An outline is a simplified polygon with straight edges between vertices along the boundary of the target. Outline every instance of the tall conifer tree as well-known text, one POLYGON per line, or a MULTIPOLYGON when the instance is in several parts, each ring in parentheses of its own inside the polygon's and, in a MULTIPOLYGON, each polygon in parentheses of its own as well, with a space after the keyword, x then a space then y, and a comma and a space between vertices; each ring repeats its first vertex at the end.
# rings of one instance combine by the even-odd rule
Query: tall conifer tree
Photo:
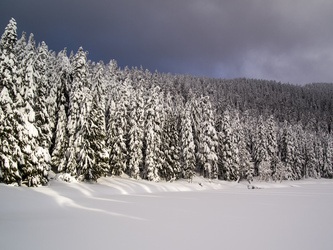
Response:
POLYGON ((161 175, 167 180, 173 180, 179 178, 180 170, 180 161, 179 157, 180 153, 179 142, 179 135, 178 126, 179 116, 175 106, 174 105, 170 94, 168 94, 165 101, 165 120, 163 125, 162 138, 162 144, 161 148, 163 155, 164 160, 163 163, 161 175))
POLYGON ((19 171, 19 163, 22 163, 24 159, 19 145, 19 141, 17 137, 17 127, 19 122, 16 118, 20 118, 15 109, 15 105, 17 93, 16 85, 18 80, 18 68, 17 61, 14 49, 17 40, 16 25, 16 21, 12 18, 5 29, 5 31, 1 37, 0 44, 0 102, 1 106, 0 113, 0 171, 0 177, 2 181, 8 184, 17 182, 20 186, 22 179, 21 173, 19 171))
POLYGON ((73 80, 71 86, 71 90, 69 98, 69 110, 67 128, 69 138, 67 152, 66 151, 67 159, 66 172, 72 176, 77 177, 81 174, 82 166, 82 162, 83 158, 79 154, 81 150, 81 147, 84 147, 83 142, 84 135, 82 131, 83 126, 86 126, 86 121, 89 110, 89 102, 92 100, 89 96, 89 83, 87 62, 86 55, 81 46, 78 51, 73 60, 74 67, 72 75, 73 80))
POLYGON ((219 125, 220 126, 219 139, 219 160, 220 178, 227 180, 238 180, 240 177, 240 170, 239 153, 237 143, 238 142, 237 137, 237 131, 234 131, 230 119, 229 111, 225 111, 222 120, 219 125))
POLYGON ((129 171, 129 175, 133 178, 137 179, 140 175, 140 169, 142 169, 143 161, 143 147, 144 125, 144 107, 143 90, 141 84, 135 91, 131 91, 131 97, 129 121, 129 133, 128 138, 129 150, 128 155, 129 159, 128 164, 129 171))
POLYGON ((195 175, 196 168, 195 170, 195 167, 196 160, 195 157, 195 146, 193 136, 191 120, 190 113, 191 108, 187 105, 186 105, 181 122, 181 159, 183 174, 184 178, 188 179, 190 183, 195 175))
POLYGON ((58 53, 57 62, 57 66, 56 70, 58 77, 54 79, 57 86, 57 96, 56 101, 57 105, 55 113, 56 118, 55 121, 55 130, 52 138, 53 142, 51 150, 52 156, 51 160, 52 166, 55 172, 64 172, 66 168, 66 162, 67 160, 65 155, 68 145, 68 139, 67 125, 69 109, 69 98, 71 79, 71 75, 72 67, 68 58, 66 49, 58 53))
POLYGON ((160 178, 159 174, 162 168, 162 163, 165 159, 162 158, 161 145, 162 141, 162 116, 163 108, 161 104, 162 100, 162 96, 160 94, 160 88, 155 86, 151 91, 146 104, 146 120, 145 125, 144 148, 145 153, 144 156, 144 167, 143 176, 151 181, 159 182, 160 178))
POLYGON ((103 66, 100 62, 96 67, 96 73, 93 78, 93 96, 91 108, 88 112, 88 116, 83 125, 82 134, 83 135, 81 149, 79 155, 81 179, 96 181, 100 177, 104 175, 108 172, 108 165, 109 157, 106 146, 105 106, 104 87, 103 66))
POLYGON ((215 122, 212 109, 211 104, 208 97, 201 98, 202 114, 203 119, 200 125, 199 143, 198 156, 199 162, 202 169, 205 177, 211 179, 216 179, 218 176, 218 168, 217 164, 218 160, 217 153, 218 143, 218 139, 215 127, 215 122))
POLYGON ((128 126, 128 118, 129 96, 131 86, 130 79, 127 78, 124 82, 120 82, 113 91, 110 101, 109 110, 108 112, 109 116, 107 138, 107 144, 109 148, 110 152, 110 170, 112 175, 120 175, 127 171, 127 148, 128 126))

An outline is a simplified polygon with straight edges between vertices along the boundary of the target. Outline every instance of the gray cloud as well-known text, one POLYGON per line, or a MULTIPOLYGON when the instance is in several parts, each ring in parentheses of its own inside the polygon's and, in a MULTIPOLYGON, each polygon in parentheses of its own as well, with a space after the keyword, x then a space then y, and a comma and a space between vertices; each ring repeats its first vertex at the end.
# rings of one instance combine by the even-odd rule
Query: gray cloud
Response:
POLYGON ((89 52, 89 56, 93 61, 116 59, 121 66, 139 66, 163 72, 186 73, 226 78, 235 77, 248 77, 269 79, 300 84, 310 82, 324 81, 333 82, 333 32, 332 28, 333 18, 333 2, 329 0, 246 0, 170 0, 166 1, 146 0, 95 0, 47 1, 29 0, 12 0, 0 7, 0 25, 4 28, 11 16, 17 19, 19 29, 34 33, 37 40, 45 40, 51 49, 58 51, 65 47, 76 51, 81 44, 89 52))

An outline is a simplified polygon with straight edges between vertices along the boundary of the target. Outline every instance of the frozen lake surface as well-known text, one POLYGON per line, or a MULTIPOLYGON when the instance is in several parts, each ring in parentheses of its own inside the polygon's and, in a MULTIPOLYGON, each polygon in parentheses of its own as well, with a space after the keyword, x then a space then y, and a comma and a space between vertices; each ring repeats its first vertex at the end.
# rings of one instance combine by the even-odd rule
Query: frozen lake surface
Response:
POLYGON ((255 182, 249 188, 246 182, 234 183, 219 181, 212 182, 198 177, 191 184, 183 180, 171 183, 154 183, 142 180, 138 181, 126 178, 100 178, 97 184, 79 183, 67 183, 57 180, 51 181, 48 187, 32 188, 7 186, 0 183, 0 231, 1 249, 160 249, 256 249, 269 250, 280 249, 332 249, 333 219, 333 181, 324 179, 276 183, 267 183, 255 182))

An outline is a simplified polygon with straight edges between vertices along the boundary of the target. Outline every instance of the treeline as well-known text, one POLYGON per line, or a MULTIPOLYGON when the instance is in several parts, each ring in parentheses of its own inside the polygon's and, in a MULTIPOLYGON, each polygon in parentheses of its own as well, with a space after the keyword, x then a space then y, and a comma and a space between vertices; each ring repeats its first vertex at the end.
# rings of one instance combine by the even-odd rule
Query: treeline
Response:
POLYGON ((133 178, 141 178, 153 181, 187 178, 190 182, 194 175, 201 175, 211 179, 237 180, 244 179, 251 181, 255 176, 262 180, 294 180, 310 177, 318 178, 323 177, 332 178, 333 172, 332 100, 333 96, 333 84, 311 84, 303 87, 269 81, 249 79, 237 79, 229 80, 166 74, 135 68, 120 69, 113 59, 107 64, 87 61, 87 53, 81 48, 68 56, 66 49, 57 54, 49 49, 44 42, 36 46, 32 33, 27 39, 25 32, 18 40, 15 20, 11 19, 0 41, 0 180, 8 184, 14 183, 35 186, 47 184, 49 170, 82 180, 96 181, 101 176, 127 174, 133 178))

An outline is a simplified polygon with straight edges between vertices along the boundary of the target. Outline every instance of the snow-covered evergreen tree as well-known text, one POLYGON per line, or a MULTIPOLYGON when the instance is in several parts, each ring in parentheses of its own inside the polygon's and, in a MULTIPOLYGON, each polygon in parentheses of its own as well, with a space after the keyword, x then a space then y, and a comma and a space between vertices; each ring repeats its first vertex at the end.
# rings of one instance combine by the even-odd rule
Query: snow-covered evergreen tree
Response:
POLYGON ((256 139, 254 147, 255 170, 260 179, 263 180, 268 181, 271 176, 272 171, 271 168, 271 162, 272 160, 268 151, 268 150, 272 151, 269 153, 273 154, 274 150, 272 145, 268 146, 268 138, 270 138, 270 142, 273 143, 274 139, 272 139, 273 135, 273 129, 270 135, 268 137, 266 125, 262 117, 263 116, 260 116, 258 122, 256 135, 256 139))
POLYGON ((204 97, 201 99, 202 111, 202 116, 203 118, 200 127, 199 142, 198 157, 201 168, 201 171, 206 178, 212 179, 216 179, 218 176, 218 168, 217 164, 218 160, 217 154, 218 142, 218 138, 215 127, 215 122, 212 109, 211 104, 208 97, 204 97))
POLYGON ((143 147, 144 125, 144 106, 143 91, 141 86, 135 91, 131 91, 131 96, 130 100, 129 131, 128 139, 129 149, 128 155, 129 159, 128 163, 129 173, 131 177, 137 179, 140 175, 140 169, 142 169, 143 159, 143 147))
POLYGON ((21 149, 25 156, 25 162, 21 165, 22 177, 28 182, 28 186, 36 186, 40 184, 47 184, 47 175, 49 168, 50 159, 48 149, 50 137, 44 140, 42 131, 38 129, 41 124, 40 120, 37 120, 37 112, 42 109, 42 102, 34 103, 38 98, 36 89, 39 83, 38 71, 36 65, 37 57, 37 53, 34 40, 33 35, 30 35, 26 48, 26 52, 21 62, 20 71, 22 80, 20 85, 18 87, 19 97, 17 103, 18 112, 22 114, 23 125, 22 123, 20 138, 21 149), (45 147, 41 146, 44 144, 45 147))
POLYGON ((295 150, 294 145, 294 139, 292 135, 291 128, 292 127, 285 122, 283 128, 282 132, 280 149, 281 155, 281 160, 283 163, 283 167, 281 173, 281 180, 293 180, 293 169, 292 171, 293 166, 294 150, 295 150))
POLYGON ((230 119, 229 111, 227 109, 224 113, 219 125, 220 126, 219 131, 219 164, 220 178, 227 180, 238 180, 240 177, 240 167, 239 150, 237 145, 238 143, 237 136, 235 131, 233 131, 232 125, 230 119))
POLYGON ((20 39, 18 39, 15 45, 14 50, 14 54, 15 54, 18 61, 20 62, 22 61, 24 56, 25 56, 25 52, 27 44, 27 36, 26 32, 23 31, 20 39))
POLYGON ((188 106, 190 105, 186 105, 181 122, 181 157, 182 167, 184 178, 188 179, 190 183, 195 175, 196 170, 195 165, 196 161, 195 156, 195 146, 193 137, 192 126, 191 117, 190 113, 191 107, 188 106))
POLYGON ((268 157, 270 160, 270 171, 273 179, 277 180, 281 179, 279 177, 280 173, 277 173, 277 169, 280 164, 280 159, 278 153, 277 131, 277 128, 276 123, 273 117, 274 116, 270 116, 267 121, 267 149, 268 157))
POLYGON ((250 184, 253 180, 254 170, 254 166, 252 162, 251 161, 251 155, 248 148, 246 140, 246 136, 244 132, 244 124, 243 124, 239 131, 240 132, 237 132, 239 138, 238 143, 239 151, 240 171, 240 177, 246 179, 250 184))
POLYGON ((320 136, 316 136, 314 139, 314 146, 315 162, 315 166, 314 173, 316 178, 321 178, 322 174, 322 170, 324 165, 324 153, 322 144, 320 136))
POLYGON ((248 180, 248 182, 252 182, 254 176, 255 170, 255 166, 253 157, 252 157, 254 149, 255 135, 254 130, 255 132, 255 123, 254 119, 250 117, 248 111, 242 113, 240 126, 237 133, 239 138, 239 154, 240 162, 241 178, 244 178, 248 180))
POLYGON ((306 179, 308 177, 316 178, 317 177, 316 168, 316 164, 315 145, 314 139, 312 135, 312 134, 309 133, 307 136, 307 140, 305 149, 306 153, 305 164, 305 175, 306 179))
POLYGON ((161 146, 162 140, 162 115, 163 109, 162 102, 163 98, 160 94, 160 88, 155 86, 151 91, 146 102, 146 115, 144 139, 144 164, 143 177, 148 180, 157 182, 161 179, 159 175, 162 168, 162 164, 165 159, 162 158, 161 146))
POLYGON ((250 182, 253 180, 254 169, 254 165, 251 161, 251 155, 249 151, 249 140, 247 136, 246 129, 245 129, 248 125, 247 123, 240 119, 240 114, 237 110, 233 110, 231 113, 231 117, 233 117, 231 120, 231 125, 233 132, 234 140, 236 143, 236 147, 238 148, 239 174, 240 179, 244 178, 250 182))
POLYGON ((196 162, 195 164, 196 168, 196 172, 203 174, 201 170, 202 170, 202 165, 201 167, 198 155, 199 147, 200 127, 201 122, 203 118, 202 117, 202 110, 197 97, 196 96, 192 91, 189 91, 188 96, 187 95, 188 102, 185 104, 189 106, 191 110, 190 111, 192 128, 193 138, 195 146, 195 152, 196 162))
POLYGON ((49 151, 53 134, 53 124, 50 118, 54 115, 48 107, 49 103, 46 101, 50 98, 51 92, 51 88, 50 83, 48 77, 48 73, 49 57, 48 48, 43 41, 42 44, 37 48, 35 61, 33 66, 34 74, 35 93, 33 98, 34 102, 35 120, 34 124, 38 132, 38 145, 35 149, 35 155, 37 159, 37 168, 46 173, 50 170, 51 166, 51 157, 49 151))
POLYGON ((0 157, 0 180, 7 184, 16 183, 21 185, 22 177, 19 171, 19 163, 23 162, 23 156, 21 150, 19 146, 19 142, 16 136, 18 131, 17 130, 17 123, 15 114, 12 108, 13 102, 6 87, 3 87, 0 93, 0 157))
MULTIPOLYGON (((35 70, 34 74, 34 78, 36 83, 36 93, 34 98, 36 117, 36 126, 39 132, 39 139, 44 148, 48 150, 50 146, 51 142, 53 126, 50 116, 55 114, 49 113, 50 109, 48 107, 50 103, 48 103, 48 99, 51 93, 51 85, 49 80, 48 69, 48 65, 50 65, 49 58, 50 57, 47 45, 43 42, 37 47, 37 52, 36 59, 34 65, 35 70)), ((57 100, 53 100, 54 102, 57 100)))
POLYGON ((333 176, 333 140, 332 135, 329 135, 329 134, 325 136, 325 144, 324 155, 324 164, 322 172, 323 172, 323 177, 328 178, 332 178, 333 176))
POLYGON ((81 46, 78 51, 74 58, 74 67, 72 75, 73 79, 69 99, 69 110, 67 128, 69 138, 67 151, 66 153, 67 159, 66 172, 73 176, 78 177, 81 173, 83 161, 84 158, 81 151, 84 146, 84 134, 82 130, 85 126, 89 110, 91 99, 89 88, 89 82, 87 62, 86 58, 86 54, 81 46))
POLYGON ((58 78, 53 79, 57 85, 57 96, 56 101, 57 105, 55 115, 56 116, 55 123, 55 131, 53 135, 53 140, 54 140, 51 151, 52 155, 51 162, 53 168, 55 172, 65 172, 66 168, 67 159, 65 154, 68 146, 68 134, 67 130, 68 112, 69 98, 71 79, 71 73, 72 69, 67 53, 66 49, 58 53, 57 62, 57 66, 56 70, 58 78))
POLYGON ((293 128, 295 151, 294 149, 293 166, 293 173, 294 179, 298 180, 302 178, 304 176, 303 171, 305 162, 304 160, 305 142, 304 131, 301 126, 302 125, 298 124, 293 127, 293 128))
MULTIPOLYGON (((31 34, 28 44, 24 47, 25 42, 21 40, 18 46, 15 41, 16 35, 16 23, 13 18, 7 27, 5 32, 1 39, 1 72, 6 73, 1 76, 2 93, 4 97, 4 103, 7 107, 9 117, 6 125, 12 124, 7 129, 11 128, 14 133, 15 140, 7 135, 7 139, 11 140, 16 151, 15 155, 20 155, 19 160, 15 164, 15 177, 17 180, 17 172, 20 177, 19 182, 23 181, 29 186, 35 186, 47 183, 47 175, 48 168, 44 163, 44 159, 50 160, 41 149, 39 142, 39 133, 35 126, 35 107, 34 103, 35 89, 36 84, 34 76, 35 70, 36 52, 35 43, 31 34), (10 91, 7 95, 7 87, 10 87, 10 91), (17 58, 21 58, 19 63, 17 58), (20 53, 19 56, 14 53, 20 53), (8 104, 11 106, 9 110, 8 104), (12 118, 11 113, 14 115, 12 118)), ((4 145, 8 141, 4 137, 4 145)))
POLYGON ((0 105, 0 150, 0 180, 8 184, 13 183, 21 184, 22 178, 19 169, 19 163, 23 162, 23 155, 22 155, 17 136, 17 129, 18 123, 17 118, 20 118, 15 109, 15 105, 17 93, 16 85, 18 78, 17 60, 14 49, 17 40, 16 25, 16 21, 12 18, 6 28, 5 31, 1 37, 0 44, 0 105))
POLYGON ((179 140, 179 132, 178 127, 179 117, 178 112, 174 106, 173 101, 169 93, 167 96, 165 102, 165 120, 163 125, 161 150, 162 150, 164 161, 163 160, 162 170, 160 174, 163 179, 170 180, 178 179, 181 171, 180 168, 180 161, 179 157, 180 153, 179 140))
POLYGON ((109 148, 110 152, 110 173, 113 175, 120 175, 127 171, 127 148, 128 126, 128 113, 130 90, 131 86, 130 79, 127 78, 124 82, 119 82, 118 86, 114 89, 110 100, 111 102, 108 113, 109 115, 108 127, 107 136, 107 144, 109 148))
POLYGON ((15 49, 17 39, 17 35, 16 30, 17 30, 16 23, 15 19, 12 18, 9 23, 5 29, 5 31, 2 35, 0 41, 0 82, 1 90, 6 89, 10 98, 12 102, 16 101, 15 99, 17 90, 16 87, 17 81, 19 81, 18 76, 18 66, 17 57, 15 49))
POLYGON ((109 157, 106 145, 106 136, 105 113, 104 81, 103 72, 103 66, 100 62, 96 67, 96 73, 93 78, 93 98, 91 108, 82 128, 83 139, 80 152, 79 154, 80 170, 81 179, 88 180, 97 181, 98 178, 104 175, 108 172, 108 165, 109 157))

